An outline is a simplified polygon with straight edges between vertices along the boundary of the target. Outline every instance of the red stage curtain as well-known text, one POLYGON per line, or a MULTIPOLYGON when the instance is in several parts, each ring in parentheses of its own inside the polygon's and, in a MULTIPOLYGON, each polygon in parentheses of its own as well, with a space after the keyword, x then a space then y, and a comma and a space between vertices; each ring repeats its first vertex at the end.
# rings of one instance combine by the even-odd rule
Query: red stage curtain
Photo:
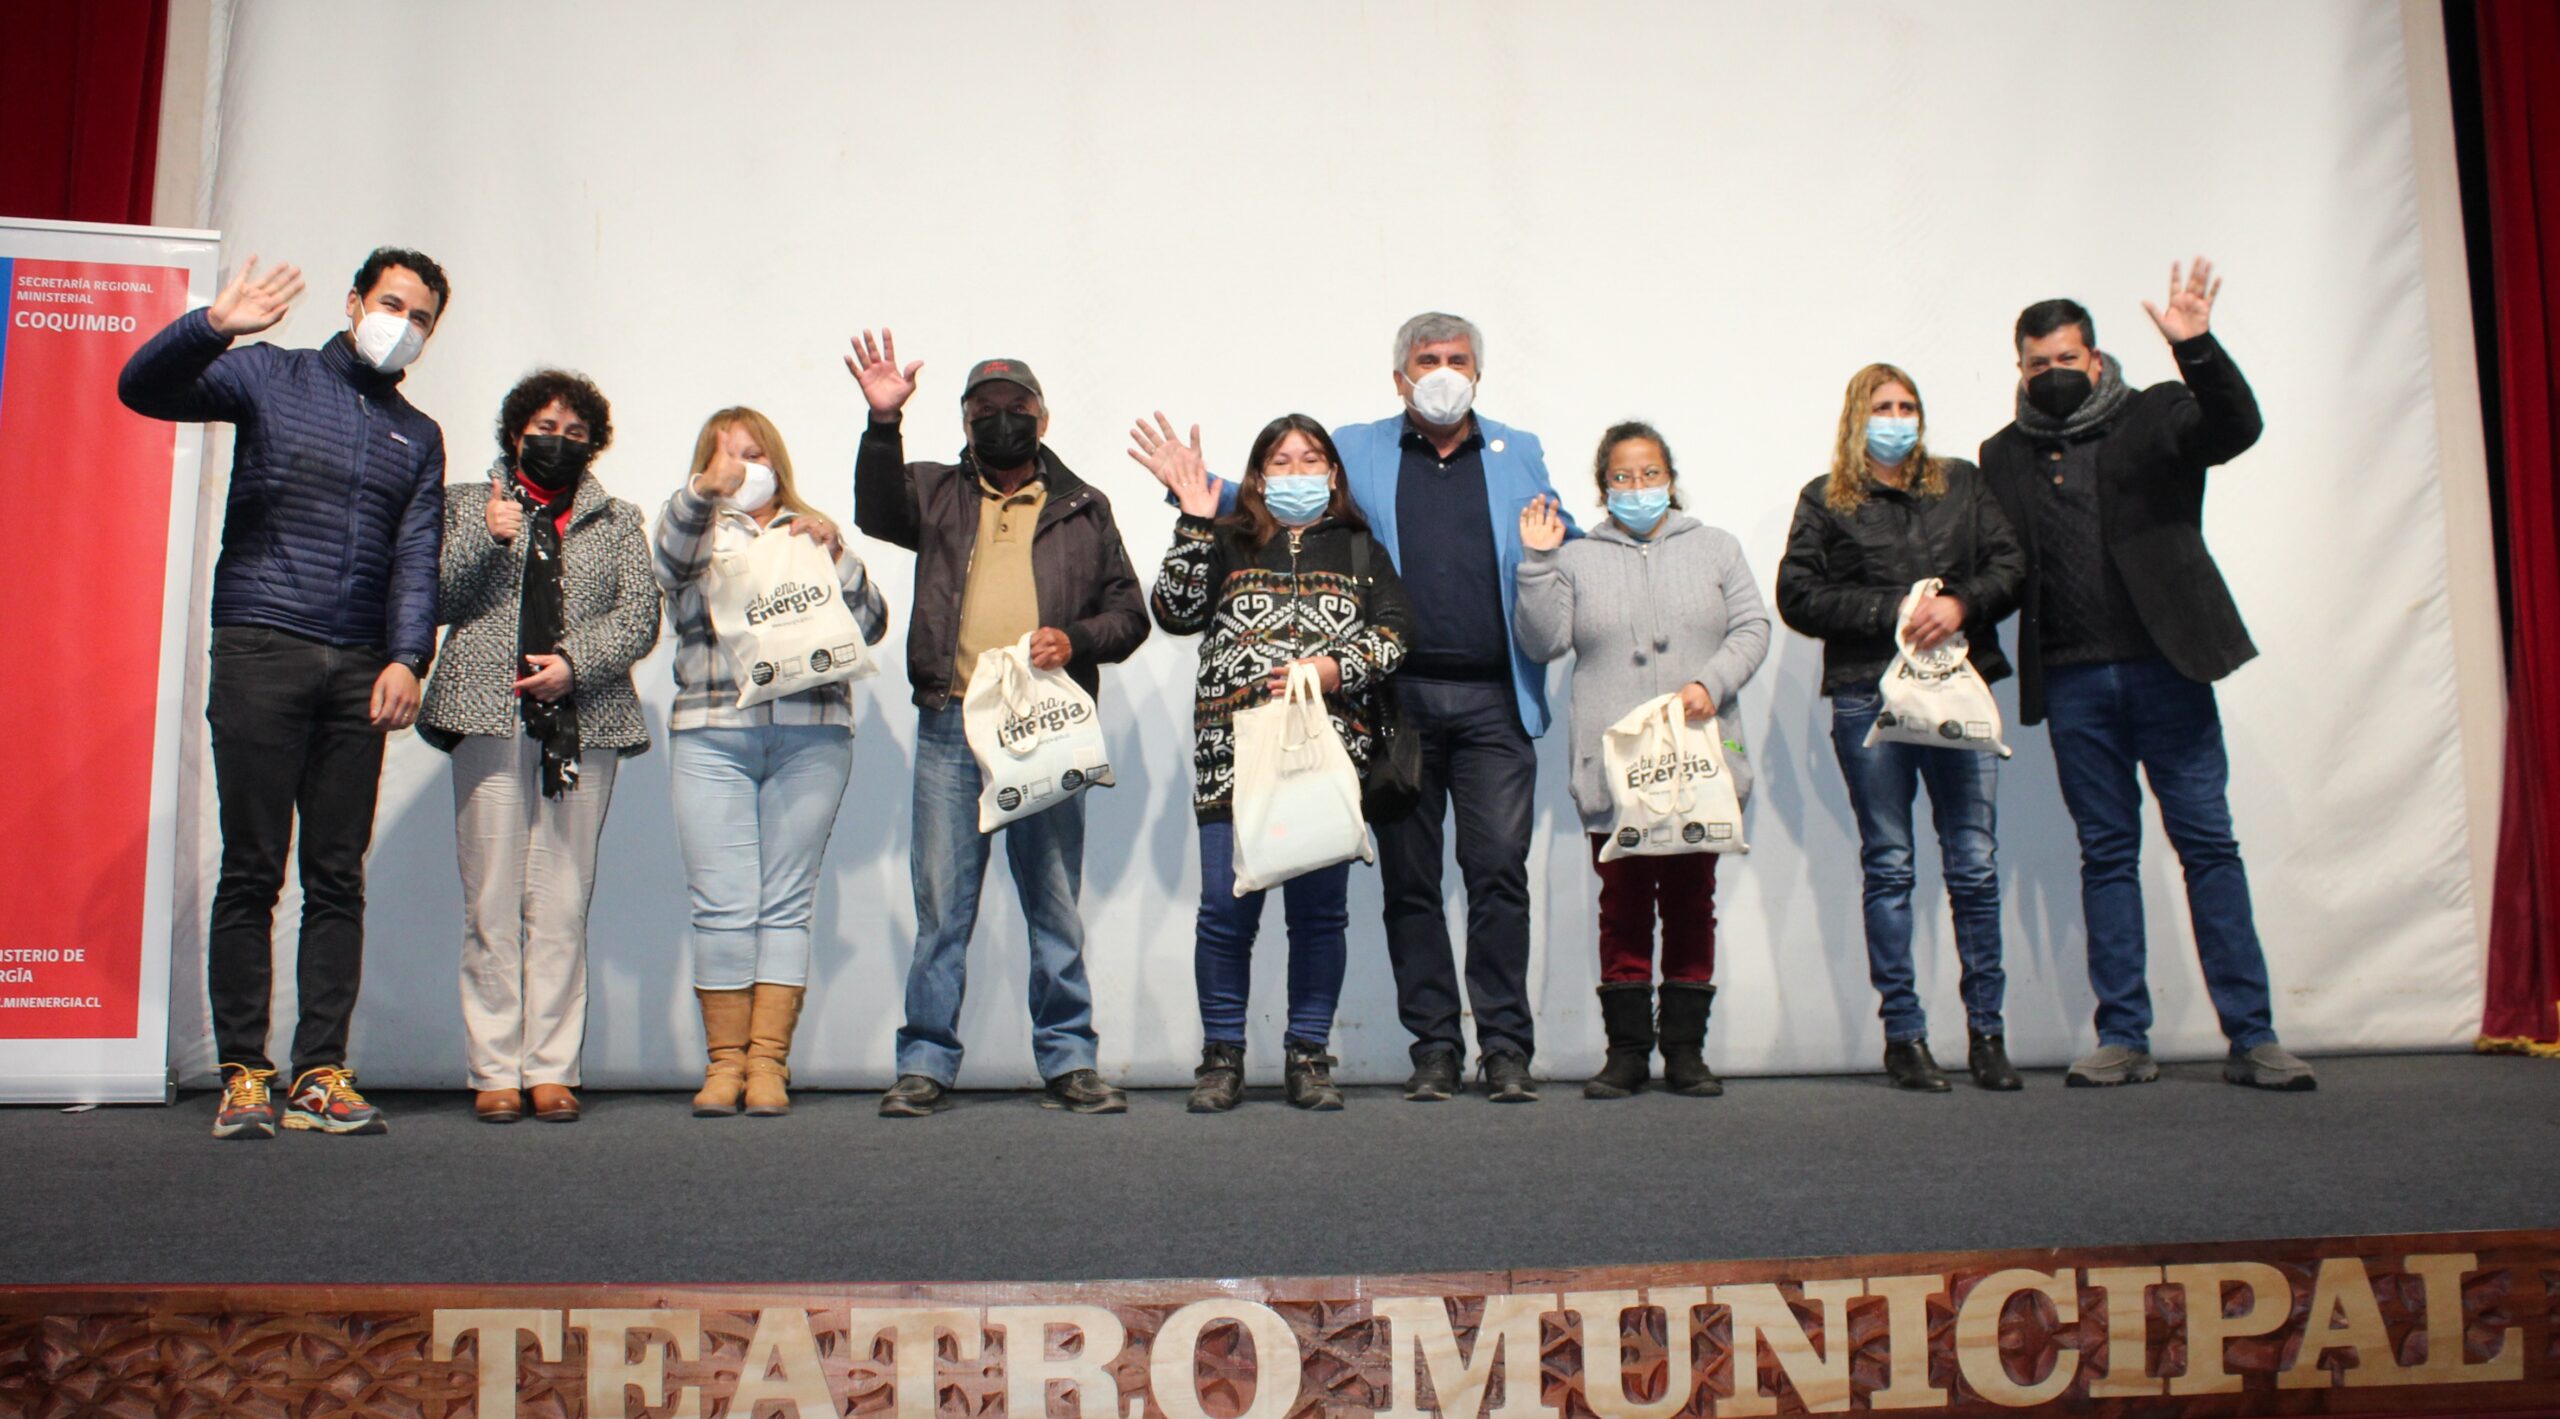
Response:
POLYGON ((151 217, 163 61, 168 18, 168 0, 10 0, 0 21, 0 158, 0 216, 147 224, 151 217))
POLYGON ((2510 602, 2508 719, 2505 780, 2481 1047, 2560 1055, 2560 495, 2560 452, 2552 416, 2560 398, 2560 0, 2485 0, 2476 9, 2504 453, 2510 602))

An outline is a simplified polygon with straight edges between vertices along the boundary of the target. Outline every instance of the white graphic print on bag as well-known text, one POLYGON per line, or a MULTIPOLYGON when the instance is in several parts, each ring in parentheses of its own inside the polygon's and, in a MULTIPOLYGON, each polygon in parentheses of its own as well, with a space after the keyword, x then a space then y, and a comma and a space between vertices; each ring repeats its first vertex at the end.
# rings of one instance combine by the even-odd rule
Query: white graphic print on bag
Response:
POLYGON ((807 583, 793 581, 775 586, 762 596, 749 599, 744 610, 749 626, 759 626, 778 616, 798 615, 824 606, 837 592, 833 582, 807 583))
POLYGON ((1001 747, 1015 749, 1036 739, 1060 733, 1091 718, 1092 710, 1089 704, 1056 698, 1046 698, 1035 702, 1022 713, 1008 712, 998 728, 998 742, 1001 747))
MULTIPOLYGON (((1633 794, 1650 789, 1660 792, 1665 786, 1683 782, 1694 784, 1717 779, 1725 773, 1725 765, 1712 755, 1693 751, 1647 755, 1628 764, 1623 776, 1623 788, 1633 794)), ((1688 821, 1679 826, 1680 841, 1689 844, 1730 841, 1734 836, 1735 823, 1688 821)), ((1631 849, 1647 841, 1646 834, 1633 827, 1620 828, 1618 835, 1620 846, 1631 849)), ((1655 842, 1668 843, 1672 828, 1666 823, 1651 829, 1655 842)))

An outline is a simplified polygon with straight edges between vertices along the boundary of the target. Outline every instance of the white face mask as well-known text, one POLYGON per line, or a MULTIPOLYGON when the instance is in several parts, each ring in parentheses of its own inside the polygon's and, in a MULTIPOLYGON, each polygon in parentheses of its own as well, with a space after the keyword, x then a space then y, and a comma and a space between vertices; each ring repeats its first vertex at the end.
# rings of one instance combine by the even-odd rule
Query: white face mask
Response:
POLYGON ((425 334, 404 316, 381 310, 373 310, 363 315, 352 337, 358 353, 382 374, 396 374, 417 358, 425 342, 425 334))
POLYGON ((778 478, 771 466, 755 463, 744 463, 745 478, 739 488, 719 499, 722 505, 736 511, 751 514, 772 501, 778 490, 778 478))
POLYGON ((1475 386, 1473 381, 1453 368, 1442 366, 1410 384, 1409 405, 1414 413, 1428 424, 1445 427, 1456 424, 1470 409, 1475 386))

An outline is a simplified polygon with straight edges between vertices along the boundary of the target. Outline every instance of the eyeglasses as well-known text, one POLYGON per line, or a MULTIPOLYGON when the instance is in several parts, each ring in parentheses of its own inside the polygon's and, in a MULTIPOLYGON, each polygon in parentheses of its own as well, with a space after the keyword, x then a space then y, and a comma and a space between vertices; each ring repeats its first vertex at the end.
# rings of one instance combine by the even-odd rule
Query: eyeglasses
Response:
POLYGON ((1672 476, 1666 469, 1650 469, 1641 471, 1617 470, 1607 474, 1607 485, 1614 489, 1634 489, 1666 486, 1672 482, 1672 476))

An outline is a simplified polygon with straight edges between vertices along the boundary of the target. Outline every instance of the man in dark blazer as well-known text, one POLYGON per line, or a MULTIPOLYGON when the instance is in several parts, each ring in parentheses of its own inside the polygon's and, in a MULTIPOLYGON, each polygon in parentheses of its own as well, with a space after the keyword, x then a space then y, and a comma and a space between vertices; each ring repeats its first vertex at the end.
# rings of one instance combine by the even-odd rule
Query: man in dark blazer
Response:
POLYGON ((2230 1083, 2285 1091, 2315 1088, 2312 1070, 2276 1042, 2266 967, 2227 802, 2228 762, 2213 684, 2257 654, 2200 531, 2207 471, 2251 448, 2264 428, 2251 388, 2208 329, 2219 282, 2202 256, 2186 271, 2173 264, 2167 307, 2143 304, 2176 357, 2183 380, 2136 390, 2124 384, 2117 361, 2097 348, 2089 311, 2065 298, 2028 306, 2014 328, 2020 378, 2015 420, 1981 445, 1981 466, 2028 555, 2018 623, 2021 719, 2048 723, 2061 788, 2081 841, 2083 900, 2099 1047, 2072 1065, 2065 1083, 2077 1087, 2146 1083, 2159 1077, 2147 1045, 2151 1012, 2139 867, 2142 783, 2146 777, 2183 870, 2203 976, 2231 1049, 2223 1071, 2230 1083))

